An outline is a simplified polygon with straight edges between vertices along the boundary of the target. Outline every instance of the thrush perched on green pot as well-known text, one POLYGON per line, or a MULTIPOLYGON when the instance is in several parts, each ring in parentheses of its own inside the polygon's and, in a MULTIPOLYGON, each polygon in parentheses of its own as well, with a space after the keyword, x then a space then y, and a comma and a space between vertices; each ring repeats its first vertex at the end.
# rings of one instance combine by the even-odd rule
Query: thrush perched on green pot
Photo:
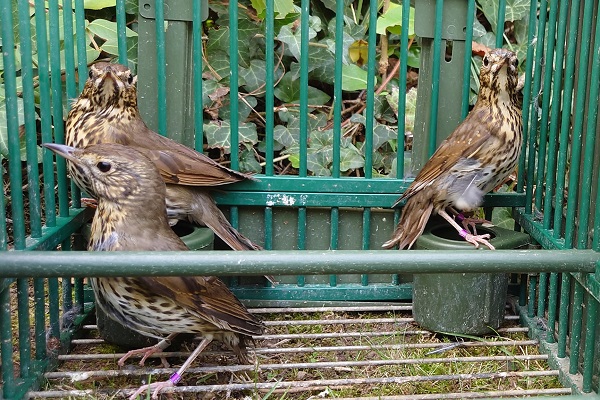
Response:
POLYGON ((401 249, 410 248, 422 233, 430 216, 437 213, 449 222, 466 241, 478 247, 481 243, 494 250, 488 240, 490 235, 478 235, 467 230, 465 224, 459 225, 449 213, 461 216, 457 211, 472 211, 481 205, 484 195, 501 183, 515 169, 520 155, 522 140, 522 117, 519 105, 517 85, 518 77, 518 62, 515 52, 503 49, 493 49, 484 56, 480 72, 480 87, 476 103, 466 118, 440 146, 421 170, 413 182, 394 205, 406 200, 398 225, 391 240, 384 243, 382 247, 390 248, 396 245, 401 249))
MULTIPOLYGON (((160 135, 147 127, 140 115, 137 102, 136 78, 126 66, 102 62, 91 66, 83 91, 73 104, 67 118, 65 143, 76 148, 84 148, 92 144, 103 143, 117 143, 130 146, 143 153, 154 162, 167 186, 166 206, 170 223, 174 224, 178 220, 187 220, 209 228, 229 246, 235 250, 261 250, 261 248, 236 230, 229 222, 216 205, 210 194, 210 188, 217 186, 254 178, 250 175, 226 168, 205 155, 175 141, 160 135)), ((87 193, 86 182, 74 178, 79 187, 87 193)), ((273 277, 265 276, 271 283, 277 284, 273 277)), ((73 166, 69 163, 69 172, 73 175, 73 166)))
MULTIPOLYGON (((214 338, 230 346, 242 363, 248 363, 245 348, 245 340, 252 335, 261 335, 265 326, 248 311, 222 281, 212 276, 197 277, 128 277, 90 278, 96 302, 110 317, 125 326, 143 334, 161 340, 156 346, 130 351, 117 362, 121 367, 126 359, 135 354, 143 354, 141 366, 150 354, 164 350, 178 333, 193 333, 201 335, 203 339, 181 367, 169 380, 140 387, 130 398, 135 398, 141 393, 152 390, 154 399, 162 389, 176 385, 189 365, 214 338)), ((69 161, 74 178, 86 182, 86 190, 98 200, 98 206, 92 224, 89 251, 179 251, 188 250, 185 245, 169 226, 165 206, 166 188, 159 172, 152 161, 135 149, 118 144, 106 143, 79 149, 64 145, 48 144, 43 145, 69 161)))

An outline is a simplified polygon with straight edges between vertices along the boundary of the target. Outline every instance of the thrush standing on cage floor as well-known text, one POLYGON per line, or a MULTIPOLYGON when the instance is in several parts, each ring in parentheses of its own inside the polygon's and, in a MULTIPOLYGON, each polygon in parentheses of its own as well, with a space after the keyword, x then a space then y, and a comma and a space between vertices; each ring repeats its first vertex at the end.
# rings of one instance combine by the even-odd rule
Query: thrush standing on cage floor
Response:
MULTIPOLYGON (((101 62, 91 66, 84 89, 73 105, 68 115, 66 125, 66 144, 78 148, 84 148, 89 145, 100 143, 116 143, 131 146, 142 152, 155 163, 167 185, 167 195, 166 200, 168 216, 171 223, 177 220, 188 220, 208 227, 228 245, 235 250, 259 250, 263 249, 238 232, 229 222, 216 205, 209 192, 210 187, 237 182, 247 179, 255 179, 250 175, 241 173, 224 167, 205 155, 175 141, 158 134, 147 127, 140 115, 137 103, 136 77, 124 65, 101 62)), ((76 179, 76 183, 85 191, 86 185, 76 179)), ((273 284, 277 283, 272 276, 265 276, 273 284)), ((73 166, 69 162, 69 171, 73 175, 73 166)))
MULTIPOLYGON (((248 311, 222 281, 215 277, 171 277, 91 278, 97 304, 112 318, 125 326, 143 334, 161 340, 157 345, 129 352, 117 362, 121 367, 127 358, 135 354, 144 354, 140 365, 153 353, 164 350, 178 333, 196 333, 203 336, 202 341, 179 369, 166 381, 144 385, 131 395, 130 400, 149 390, 153 391, 154 399, 162 389, 176 385, 191 363, 214 338, 228 345, 238 357, 241 363, 248 363, 245 348, 245 339, 249 336, 262 334, 265 326, 248 311)), ((79 149, 59 144, 45 144, 44 146, 70 161, 74 178, 86 183, 85 188, 98 199, 98 207, 92 223, 89 251, 182 251, 188 248, 169 227, 165 206, 165 185, 152 161, 134 149, 117 144, 105 143, 79 149)))
POLYGON ((484 195, 501 183, 516 167, 520 153, 522 141, 522 117, 519 105, 517 85, 518 77, 518 62, 515 52, 503 49, 493 49, 484 56, 480 72, 480 88, 475 106, 466 118, 440 146, 421 170, 413 182, 394 205, 406 200, 398 225, 394 231, 392 239, 383 244, 386 249, 398 245, 399 249, 410 248, 422 233, 430 216, 436 213, 448 221, 466 241, 477 247, 481 243, 493 250, 495 248, 488 242, 489 236, 473 234, 466 229, 469 222, 463 218, 462 227, 445 211, 448 210, 461 220, 462 215, 455 211, 472 211, 481 205, 484 195))

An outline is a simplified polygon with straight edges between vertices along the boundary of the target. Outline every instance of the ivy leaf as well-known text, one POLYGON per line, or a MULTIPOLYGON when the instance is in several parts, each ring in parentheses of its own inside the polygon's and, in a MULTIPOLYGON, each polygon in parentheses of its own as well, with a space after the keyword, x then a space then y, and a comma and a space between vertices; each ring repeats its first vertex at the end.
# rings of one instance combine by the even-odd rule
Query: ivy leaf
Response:
POLYGON ((349 143, 347 147, 342 147, 340 150, 340 170, 344 172, 350 170, 352 170, 364 167, 364 159, 361 153, 353 144, 349 143))
MULTIPOLYGON (((203 125, 207 143, 209 148, 218 148, 222 150, 227 154, 229 154, 231 145, 230 138, 230 134, 231 126, 230 121, 212 121, 203 125)), ((238 129, 239 139, 240 143, 245 143, 256 144, 258 140, 258 137, 255 124, 249 123, 240 123, 238 129)))
POLYGON ((397 131, 386 125, 382 124, 377 124, 373 130, 373 151, 378 150, 381 146, 389 141, 397 138, 397 131))
MULTIPOLYGON (((266 78, 266 61, 258 59, 254 59, 250 61, 250 66, 246 68, 241 67, 239 73, 240 78, 244 79, 244 86, 247 92, 264 91, 266 78)), ((280 79, 282 72, 279 68, 274 71, 274 81, 276 82, 280 79)))
POLYGON ((292 146, 297 145, 299 140, 299 128, 291 128, 288 126, 278 125, 274 127, 273 135, 275 140, 283 145, 288 148, 292 146))
MULTIPOLYGON (((300 81, 294 78, 292 72, 287 72, 274 89, 274 95, 280 100, 286 103, 298 103, 300 99, 300 89, 301 91, 300 81)), ((330 96, 324 92, 311 86, 308 86, 308 101, 309 105, 322 105, 326 103, 330 100, 330 96)))
POLYGON ((323 151, 318 151, 316 152, 309 152, 307 155, 307 169, 311 171, 314 175, 319 176, 330 176, 331 172, 329 167, 330 161, 327 152, 323 151))
MULTIPOLYGON (((0 154, 4 157, 8 157, 9 149, 7 121, 6 104, 3 99, 0 103, 0 154)), ((22 98, 17 98, 17 115, 18 121, 24 121, 24 106, 22 98)), ((20 140, 20 155, 21 161, 26 161, 26 146, 25 137, 21 135, 20 140)), ((3 89, 1 93, 4 93, 3 89)))
POLYGON ((116 0, 84 0, 84 8, 87 9, 98 10, 109 7, 115 7, 116 5, 116 0))
MULTIPOLYGON (((239 121, 246 121, 246 120, 252 111, 253 108, 256 108, 258 102, 256 98, 252 96, 245 96, 243 100, 240 98, 238 101, 238 117, 239 121)), ((219 110, 219 118, 226 120, 230 120, 231 118, 230 107, 221 107, 219 110)), ((229 101, 230 97, 230 94, 226 94, 225 101, 229 101)))
POLYGON ((262 170, 260 163, 256 160, 254 150, 246 148, 239 153, 239 167, 241 171, 248 172, 260 173, 262 170))
MULTIPOLYGON (((282 18, 288 15, 288 14, 295 13, 296 10, 293 3, 293 0, 279 0, 274 2, 274 10, 275 18, 282 18)), ((251 0, 252 7, 256 10, 257 14, 260 19, 264 19, 266 15, 266 4, 265 0, 251 0)))
POLYGON ((342 85, 342 89, 345 91, 354 91, 363 90, 367 88, 367 79, 368 73, 357 65, 353 64, 347 65, 342 65, 342 74, 343 78, 342 85))
MULTIPOLYGON (((402 26, 402 20, 403 8, 398 4, 390 2, 388 10, 377 19, 377 26, 376 30, 378 34, 385 35, 387 30, 391 33, 399 35, 401 34, 402 26)), ((415 35, 414 28, 414 8, 410 6, 409 19, 409 24, 408 31, 409 37, 413 37, 415 35)))
MULTIPOLYGON (((114 22, 102 19, 96 19, 87 25, 87 29, 94 34, 106 40, 117 40, 117 26, 116 22, 114 22)), ((132 30, 128 28, 125 29, 126 37, 135 37, 139 35, 132 30)))
MULTIPOLYGON (((281 26, 277 39, 286 44, 286 52, 288 52, 298 60, 300 60, 300 53, 301 31, 298 27, 294 31, 291 25, 281 26)), ((320 19, 312 16, 309 19, 309 33, 308 31, 309 40, 315 38, 317 34, 317 31, 321 31, 320 24, 320 19)))
MULTIPOLYGON (((507 21, 514 21, 519 20, 528 15, 530 3, 528 0, 506 0, 505 19, 507 21)), ((498 1, 494 0, 479 0, 481 8, 485 16, 492 28, 493 32, 497 32, 498 5, 498 1)))

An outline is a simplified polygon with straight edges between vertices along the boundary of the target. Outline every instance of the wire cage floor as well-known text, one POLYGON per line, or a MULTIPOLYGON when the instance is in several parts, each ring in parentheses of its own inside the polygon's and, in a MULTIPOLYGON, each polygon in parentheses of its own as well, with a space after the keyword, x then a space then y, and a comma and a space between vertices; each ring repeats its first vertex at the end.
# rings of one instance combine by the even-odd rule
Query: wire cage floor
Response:
MULTIPOLYGON (((369 399, 463 399, 498 397, 523 397, 531 395, 571 395, 571 388, 562 387, 558 379, 560 371, 549 366, 548 355, 539 353, 538 340, 527 338, 528 328, 519 325, 519 318, 508 305, 504 323, 496 334, 481 338, 446 336, 419 329, 411 315, 412 306, 406 303, 376 304, 291 308, 251 308, 252 313, 260 314, 267 327, 265 334, 254 337, 255 347, 249 349, 254 365, 238 365, 234 355, 215 344, 199 358, 186 373, 180 385, 165 392, 162 398, 206 399, 227 398, 262 399, 352 398, 369 399)), ((58 398, 85 398, 104 399, 119 398, 149 379, 164 379, 177 369, 162 367, 158 357, 165 356, 175 366, 189 354, 185 343, 180 350, 156 354, 141 368, 133 358, 120 370, 115 362, 123 354, 97 337, 96 324, 83 324, 82 337, 72 341, 72 352, 57 356, 61 364, 57 370, 43 375, 47 381, 42 390, 29 392, 29 399, 58 398)))

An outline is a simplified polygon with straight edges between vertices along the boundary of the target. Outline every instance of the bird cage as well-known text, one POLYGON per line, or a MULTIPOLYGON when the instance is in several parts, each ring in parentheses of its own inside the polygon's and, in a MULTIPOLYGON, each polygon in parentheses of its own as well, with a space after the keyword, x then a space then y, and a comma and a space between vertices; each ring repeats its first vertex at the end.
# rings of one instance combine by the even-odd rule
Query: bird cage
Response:
MULTIPOLYGON (((597 130, 600 53, 599 2, 554 0, 522 1, 429 0, 388 2, 316 1, 278 2, 123 1, 15 0, 0 2, 1 48, 0 147, 4 190, 0 200, 0 331, 2 398, 111 398, 120 390, 137 386, 142 378, 170 373, 172 369, 117 369, 112 349, 95 335, 94 298, 85 278, 93 276, 216 275, 225 278, 234 293, 254 312, 263 315, 268 331, 255 339, 256 365, 235 366, 219 353, 207 365, 197 362, 187 373, 194 378, 171 390, 187 399, 213 392, 253 398, 359 398, 421 399, 559 395, 598 398, 597 332, 599 291, 600 216, 597 130), (99 58, 110 58, 137 72, 139 106, 145 122, 156 131, 227 163, 233 169, 257 172, 256 179, 220 187, 213 196, 235 227, 266 250, 233 252, 216 241, 191 252, 86 252, 85 231, 95 210, 85 205, 76 186, 69 181, 65 162, 39 146, 43 143, 64 143, 67 110, 83 88, 90 63, 99 58), (503 46, 516 52, 520 62, 524 140, 517 174, 503 189, 484 197, 485 218, 504 223, 507 247, 489 252, 457 241, 411 250, 382 250, 401 214, 391 207, 440 143, 465 118, 477 92, 481 49, 503 46), (437 335, 414 326, 411 311, 413 276, 430 275, 449 277, 451 273, 510 273, 506 325, 490 337, 437 335), (276 275, 279 285, 265 283, 262 274, 276 275), (481 357, 482 348, 499 350, 481 357)), ((444 315, 462 306, 448 299, 444 315)))

